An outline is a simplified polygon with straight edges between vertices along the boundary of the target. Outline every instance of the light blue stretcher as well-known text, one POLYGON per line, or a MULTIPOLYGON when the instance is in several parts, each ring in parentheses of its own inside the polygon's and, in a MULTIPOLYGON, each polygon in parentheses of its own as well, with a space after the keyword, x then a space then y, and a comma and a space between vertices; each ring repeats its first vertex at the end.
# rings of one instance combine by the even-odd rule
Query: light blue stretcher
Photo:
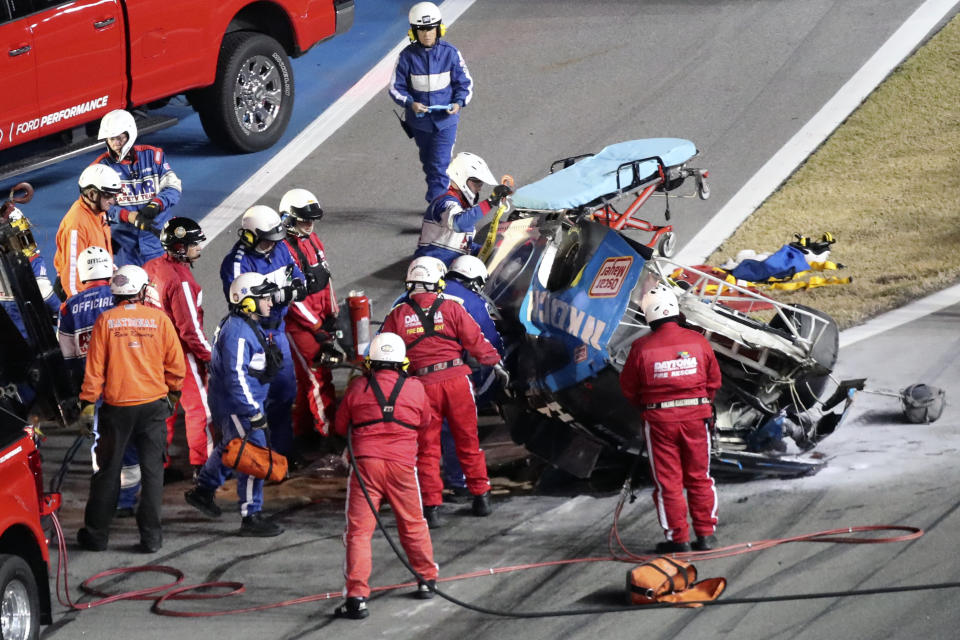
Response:
POLYGON ((517 189, 512 198, 514 208, 524 210, 564 210, 577 208, 607 196, 617 195, 632 187, 636 177, 642 179, 658 174, 658 161, 654 158, 659 157, 665 167, 682 165, 698 153, 694 143, 688 140, 675 138, 654 138, 627 141, 607 146, 597 154, 587 157, 540 180, 517 189))

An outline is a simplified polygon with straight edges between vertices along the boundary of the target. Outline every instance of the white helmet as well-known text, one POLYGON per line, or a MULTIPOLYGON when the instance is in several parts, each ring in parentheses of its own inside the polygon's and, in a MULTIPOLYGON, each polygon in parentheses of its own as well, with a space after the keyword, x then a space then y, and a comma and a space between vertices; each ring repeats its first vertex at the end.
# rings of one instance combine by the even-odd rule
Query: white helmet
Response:
POLYGON ((418 2, 411 7, 408 14, 409 24, 413 27, 421 26, 430 27, 438 26, 442 22, 442 17, 439 9, 436 4, 429 2, 418 2))
POLYGON ((79 260, 77 268, 80 281, 84 283, 95 280, 110 279, 113 274, 113 262, 112 257, 108 251, 104 248, 99 246, 90 246, 82 251, 79 256, 79 260))
POLYGON ((456 258, 450 265, 449 272, 451 276, 457 274, 462 282, 474 291, 478 291, 482 288, 488 277, 488 272, 483 262, 477 257, 470 255, 463 255, 456 258))
POLYGON ((239 234, 241 241, 247 248, 254 249, 261 240, 268 240, 276 242, 283 240, 286 235, 279 214, 270 207, 265 205, 255 205, 246 210, 241 219, 241 227, 239 234))
POLYGON ((246 272, 239 275, 231 284, 229 290, 229 304, 249 313, 259 312, 259 307, 256 299, 272 296, 279 288, 273 281, 267 280, 266 275, 256 272, 246 272))
POLYGON ((406 357, 406 347, 401 337, 394 333, 388 332, 384 332, 376 335, 372 340, 370 344, 368 357, 370 361, 403 364, 406 357))
POLYGON ((281 199, 279 206, 279 214, 284 217, 284 222, 291 226, 296 221, 319 221, 323 216, 323 210, 318 200, 310 191, 300 188, 295 188, 286 192, 281 199))
POLYGON ((475 154, 467 152, 459 152, 450 162, 446 171, 449 178, 466 198, 473 197, 472 203, 476 204, 479 200, 479 193, 475 193, 468 187, 468 179, 473 178, 492 186, 498 184, 484 160, 475 154))
POLYGON ((112 279, 110 285, 111 293, 116 296, 130 297, 139 295, 148 285, 149 279, 148 275, 144 269, 135 265, 124 265, 117 270, 112 279))
POLYGON ((101 120, 98 136, 98 140, 106 140, 107 138, 116 137, 123 133, 127 133, 129 137, 127 141, 121 149, 119 156, 121 159, 125 157, 134 144, 138 133, 136 123, 132 114, 125 110, 121 109, 117 109, 105 114, 101 120))
POLYGON ((671 291, 662 285, 659 285, 644 294, 640 302, 641 309, 648 324, 656 320, 679 316, 679 307, 676 295, 671 291))
POLYGON ((439 259, 428 256, 423 256, 415 259, 409 265, 405 281, 407 290, 411 291, 414 287, 420 286, 424 291, 441 291, 444 285, 443 278, 446 272, 445 264, 439 259))
POLYGON ((92 186, 102 193, 110 195, 114 195, 119 194, 122 188, 120 176, 115 170, 108 166, 98 163, 86 167, 81 174, 78 180, 78 184, 81 192, 92 186))

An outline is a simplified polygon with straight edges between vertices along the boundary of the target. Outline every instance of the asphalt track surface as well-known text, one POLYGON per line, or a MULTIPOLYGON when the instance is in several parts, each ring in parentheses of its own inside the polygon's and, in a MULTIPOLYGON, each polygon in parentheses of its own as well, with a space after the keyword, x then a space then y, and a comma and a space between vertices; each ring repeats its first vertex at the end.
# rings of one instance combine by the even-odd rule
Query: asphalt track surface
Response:
MULTIPOLYGON (((693 139, 702 152, 697 164, 711 171, 714 199, 681 201, 672 208, 681 239, 688 239, 841 87, 921 2, 648 2, 502 2, 479 0, 451 27, 450 38, 464 52, 479 89, 465 114, 457 148, 481 154, 496 174, 512 173, 520 185, 542 176, 551 161, 630 138, 672 136, 693 139)), ((699 564, 700 577, 726 576, 730 598, 941 583, 956 580, 957 500, 958 411, 951 405, 933 426, 904 425, 895 398, 861 393, 850 420, 818 448, 829 460, 827 468, 811 478, 720 486, 721 542, 731 544, 852 526, 888 524, 922 527, 927 534, 912 542, 877 545, 797 544, 699 564)), ((663 638, 692 637, 783 638, 953 638, 959 621, 956 589, 714 607, 702 610, 665 610, 520 620, 469 612, 440 599, 424 603, 407 597, 407 589, 374 597, 369 620, 357 624, 330 618, 336 599, 235 616, 189 619, 157 617, 145 602, 123 602, 77 614, 59 608, 44 637, 173 638, 216 634, 232 638, 395 637, 663 638)), ((321 227, 341 297, 350 288, 365 288, 374 298, 375 316, 384 314, 415 243, 423 189, 414 146, 400 133, 385 95, 370 102, 259 201, 273 204, 291 186, 306 186, 319 195, 327 212, 321 227)), ((173 603, 170 608, 193 611, 238 608, 340 590, 342 506, 336 501, 287 507, 276 516, 288 532, 270 541, 235 538, 236 517, 210 523, 181 502, 184 483, 169 486, 165 496, 165 547, 156 557, 128 554, 136 529, 118 521, 108 554, 71 553, 74 598, 78 581, 106 568, 151 562, 181 567, 190 583, 221 579, 246 582, 247 594, 224 601, 173 603)), ((442 576, 548 560, 605 555, 616 496, 584 494, 576 496, 517 496, 499 500, 491 517, 475 520, 454 504, 445 508, 448 525, 432 535, 442 576)), ((839 375, 869 378, 871 388, 896 390, 919 380, 956 392, 958 375, 957 304, 843 348, 839 375)), ((602 608, 622 604, 625 564, 591 563, 490 576, 440 585, 459 599, 513 612, 602 608)), ((640 553, 661 537, 645 490, 620 518, 620 534, 630 549, 640 553)), ((208 331, 223 312, 216 270, 233 239, 226 232, 211 242, 197 271, 205 288, 208 331)), ((409 579, 378 533, 374 542, 374 585, 394 584, 409 579)), ((68 502, 63 514, 69 543, 78 525, 85 484, 80 471, 68 477, 68 502)), ((659 222, 656 200, 644 211, 659 222)), ((58 459, 52 441, 47 466, 58 459)))

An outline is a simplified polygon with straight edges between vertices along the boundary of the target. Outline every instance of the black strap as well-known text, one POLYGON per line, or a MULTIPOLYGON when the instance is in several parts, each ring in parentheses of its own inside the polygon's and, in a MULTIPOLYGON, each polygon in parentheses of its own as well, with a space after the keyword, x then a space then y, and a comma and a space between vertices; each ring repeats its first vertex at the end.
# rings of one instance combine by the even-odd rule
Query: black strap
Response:
MULTIPOLYGON (((270 440, 269 428, 268 427, 264 429, 268 454, 269 463, 266 475, 264 479, 269 478, 273 467, 273 453, 270 440)), ((244 450, 251 434, 254 429, 249 427, 243 438, 234 464, 231 468, 237 470, 244 450)))
POLYGON ((264 371, 257 373, 251 369, 251 374, 263 383, 269 383, 281 368, 282 364, 282 352, 279 347, 275 342, 269 341, 260 324, 247 314, 240 312, 236 313, 247 323, 254 333, 264 353, 266 362, 264 371))
POLYGON ((371 388, 381 410, 381 419, 377 420, 371 420, 360 423, 353 423, 352 426, 358 428, 380 423, 395 423, 406 428, 416 430, 418 426, 396 419, 394 410, 396 401, 407 378, 406 375, 400 374, 390 394, 389 398, 386 398, 376 379, 375 375, 371 374, 367 379, 369 387, 371 388))
POLYGON ((308 286, 312 284, 314 289, 308 293, 314 293, 323 290, 328 284, 330 277, 330 273, 324 266, 319 252, 319 248, 312 242, 312 237, 308 237, 308 241, 314 249, 314 256, 317 261, 317 265, 311 265, 302 251, 298 242, 295 237, 289 244, 292 245, 300 261, 301 269, 308 280, 308 286))
POLYGON ((431 306, 426 311, 422 308, 408 296, 406 303, 414 310, 420 321, 424 332, 406 347, 407 353, 416 345, 423 340, 429 337, 437 337, 453 341, 459 343, 458 338, 438 333, 437 332, 434 316, 445 298, 438 294, 431 306))

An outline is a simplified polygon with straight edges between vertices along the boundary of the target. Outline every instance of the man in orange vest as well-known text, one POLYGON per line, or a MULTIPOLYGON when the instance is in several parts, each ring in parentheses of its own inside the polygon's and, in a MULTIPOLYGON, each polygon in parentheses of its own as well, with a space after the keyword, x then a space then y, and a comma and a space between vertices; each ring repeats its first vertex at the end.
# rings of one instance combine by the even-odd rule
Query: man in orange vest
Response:
POLYGON ((141 540, 134 550, 154 554, 162 545, 161 511, 166 434, 165 421, 178 400, 185 373, 184 358, 178 334, 163 310, 143 304, 149 277, 141 267, 127 265, 119 269, 110 282, 116 306, 100 315, 95 322, 88 349, 84 380, 80 395, 82 424, 95 426, 94 462, 96 470, 91 481, 83 528, 78 531, 77 541, 85 550, 105 551, 119 491, 122 460, 127 444, 132 441, 138 452, 142 477, 141 501, 136 516, 141 540), (102 398, 103 402, 94 421, 95 403, 102 398))
POLYGON ((99 164, 85 168, 78 181, 80 194, 60 223, 56 236, 56 251, 54 257, 54 267, 58 275, 55 290, 62 299, 75 295, 84 289, 78 278, 77 266, 80 254, 89 246, 100 246, 113 256, 111 234, 107 220, 106 211, 115 204, 116 198, 121 189, 120 177, 113 169, 99 164))

